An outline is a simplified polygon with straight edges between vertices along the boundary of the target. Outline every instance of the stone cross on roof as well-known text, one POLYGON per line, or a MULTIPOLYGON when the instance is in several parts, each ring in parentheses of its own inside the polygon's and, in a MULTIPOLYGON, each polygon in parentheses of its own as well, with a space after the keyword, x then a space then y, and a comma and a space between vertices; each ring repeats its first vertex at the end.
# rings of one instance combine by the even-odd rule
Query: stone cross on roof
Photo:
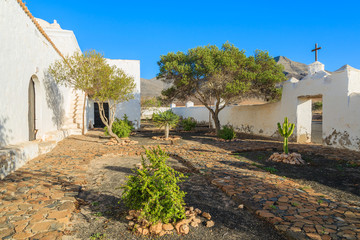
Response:
POLYGON ((313 53, 315 50, 315 61, 319 60, 318 59, 317 51, 321 49, 322 48, 317 46, 319 45, 316 43, 315 45, 315 49, 311 50, 313 53))

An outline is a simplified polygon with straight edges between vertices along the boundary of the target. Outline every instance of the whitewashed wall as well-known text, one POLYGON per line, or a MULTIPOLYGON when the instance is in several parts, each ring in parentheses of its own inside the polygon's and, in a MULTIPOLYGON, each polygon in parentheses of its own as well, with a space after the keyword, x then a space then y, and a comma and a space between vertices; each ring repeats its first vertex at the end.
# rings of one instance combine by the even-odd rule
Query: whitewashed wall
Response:
MULTIPOLYGON (((60 51, 64 56, 70 56, 77 52, 81 52, 81 50, 73 31, 61 29, 60 25, 54 20, 55 22, 51 24, 41 19, 38 18, 36 19, 55 45, 60 51)), ((75 128, 77 124, 73 125, 74 110, 75 106, 74 105, 75 94, 72 89, 64 87, 65 86, 60 86, 59 88, 63 94, 62 95, 62 106, 64 109, 64 116, 61 116, 65 119, 61 122, 63 123, 63 128, 75 128)))
POLYGON ((64 100, 71 90, 59 87, 47 76, 47 70, 50 64, 61 57, 39 31, 34 24, 19 5, 16 0, 1 0, 0 5, 0 82, 1 86, 0 91, 0 146, 28 141, 28 88, 31 77, 33 77, 35 82, 36 102, 36 128, 39 130, 36 138, 40 138, 46 133, 60 129, 63 121, 62 117, 66 114, 67 109, 64 106, 64 100))
MULTIPOLYGON (((134 95, 134 99, 118 104, 116 113, 116 117, 123 118, 124 114, 128 115, 129 120, 133 122, 136 129, 140 127, 140 117, 141 113, 140 98, 140 60, 116 60, 108 59, 109 65, 114 65, 119 68, 125 71, 125 73, 133 77, 136 85, 136 87, 133 93, 134 95)), ((94 124, 94 102, 90 99, 87 104, 87 127, 90 123, 94 124)))
MULTIPOLYGON (((237 131, 247 133, 260 135, 267 136, 272 136, 276 133, 276 129, 274 129, 274 124, 281 120, 281 116, 278 114, 281 110, 281 103, 273 103, 269 104, 248 106, 230 106, 226 107, 220 112, 219 117, 221 124, 224 125, 231 124, 237 131)), ((176 107, 171 110, 176 114, 185 118, 192 117, 199 122, 209 122, 209 112, 207 108, 203 107, 176 107)), ((210 118, 212 122, 212 118, 210 118)))
POLYGON ((141 111, 141 118, 144 119, 148 118, 152 118, 154 112, 155 113, 162 112, 172 109, 169 107, 153 107, 149 108, 142 108, 141 111))
MULTIPOLYGON (((220 112, 220 120, 222 125, 229 124, 233 125, 238 131, 265 136, 277 136, 277 122, 283 122, 284 117, 288 117, 290 122, 296 123, 296 129, 294 135, 298 142, 311 142, 311 124, 312 120, 311 103, 311 98, 322 96, 323 106, 323 113, 322 136, 324 145, 355 150, 360 150, 360 70, 355 69, 347 65, 330 74, 324 70, 324 65, 318 62, 309 65, 309 75, 300 81, 293 78, 287 81, 283 85, 283 89, 282 98, 280 102, 268 104, 247 106, 233 106, 227 107, 220 112)), ((172 109, 174 113, 184 117, 192 117, 199 121, 208 121, 209 117, 209 111, 204 107, 176 107, 172 109)))
MULTIPOLYGON (((198 107, 179 107, 171 108, 174 113, 185 118, 191 117, 195 119, 196 121, 201 122, 209 122, 209 112, 207 108, 203 107, 198 107)), ((223 112, 219 113, 222 114, 222 113, 223 112)))

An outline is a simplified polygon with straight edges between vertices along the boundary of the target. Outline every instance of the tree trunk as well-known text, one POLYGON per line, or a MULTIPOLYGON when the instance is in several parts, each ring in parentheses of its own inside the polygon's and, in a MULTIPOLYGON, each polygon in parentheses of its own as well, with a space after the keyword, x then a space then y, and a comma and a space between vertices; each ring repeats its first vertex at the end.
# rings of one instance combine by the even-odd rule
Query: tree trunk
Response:
MULTIPOLYGON (((108 130, 108 132, 110 136, 115 138, 118 143, 122 142, 121 141, 121 139, 112 131, 112 127, 114 120, 113 111, 111 109, 110 113, 109 119, 106 118, 105 112, 103 106, 103 102, 97 101, 97 102, 99 106, 100 117, 103 123, 104 123, 108 130)), ((110 102, 109 105, 110 110, 111 108, 110 102)))
POLYGON ((212 116, 214 121, 216 132, 217 136, 220 132, 221 128, 220 121, 218 116, 219 112, 215 111, 216 112, 212 112, 212 116))
POLYGON ((121 141, 121 140, 114 132, 113 134, 112 128, 112 124, 108 126, 108 132, 110 136, 115 138, 118 143, 122 142, 121 141))
POLYGON ((169 137, 169 126, 168 122, 165 126, 165 139, 168 139, 169 137))

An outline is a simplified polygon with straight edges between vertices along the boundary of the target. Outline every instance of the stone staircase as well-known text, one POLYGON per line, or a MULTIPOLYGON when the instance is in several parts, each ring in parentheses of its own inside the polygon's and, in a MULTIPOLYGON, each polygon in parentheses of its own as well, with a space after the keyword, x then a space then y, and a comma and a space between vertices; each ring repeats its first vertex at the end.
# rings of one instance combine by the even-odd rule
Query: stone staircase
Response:
POLYGON ((63 127, 63 129, 70 129, 79 131, 79 134, 81 134, 82 126, 82 122, 83 114, 82 114, 85 95, 85 93, 80 91, 75 91, 74 89, 73 94, 73 99, 71 103, 70 108, 71 109, 67 115, 66 114, 65 121, 63 127))

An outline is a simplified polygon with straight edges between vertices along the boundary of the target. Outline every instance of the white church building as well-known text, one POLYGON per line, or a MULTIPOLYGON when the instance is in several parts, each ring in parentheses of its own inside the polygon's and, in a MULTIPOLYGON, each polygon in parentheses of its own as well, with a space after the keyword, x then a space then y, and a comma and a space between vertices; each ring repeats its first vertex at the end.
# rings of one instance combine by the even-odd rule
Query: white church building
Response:
MULTIPOLYGON (((73 31, 62 29, 56 21, 51 24, 43 20, 34 17, 21 0, 1 0, 0 5, 0 110, 0 179, 10 172, 22 166, 26 161, 51 150, 57 142, 72 134, 81 134, 83 119, 83 112, 84 93, 58 85, 50 78, 47 70, 51 64, 67 55, 71 55, 76 51, 81 51, 73 31)), ((136 128, 140 127, 140 60, 109 60, 109 64, 115 65, 134 78, 136 85, 133 100, 119 104, 116 116, 120 118, 126 113, 136 128)), ((100 126, 96 104, 91 99, 86 102, 85 125, 86 129, 95 125, 100 126)))

